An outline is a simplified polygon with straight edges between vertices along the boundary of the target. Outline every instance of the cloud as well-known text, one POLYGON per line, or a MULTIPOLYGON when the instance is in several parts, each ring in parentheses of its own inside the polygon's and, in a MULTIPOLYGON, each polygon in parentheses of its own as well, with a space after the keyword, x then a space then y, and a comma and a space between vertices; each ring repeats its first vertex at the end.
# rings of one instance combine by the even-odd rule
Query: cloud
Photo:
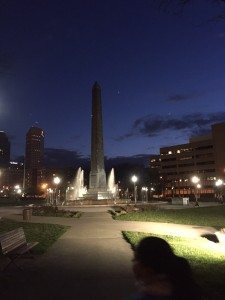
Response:
POLYGON ((121 141, 133 136, 135 134, 132 132, 125 134, 121 136, 119 136, 115 138, 112 139, 116 141, 121 141))
POLYGON ((44 162, 46 166, 51 167, 77 167, 85 165, 86 167, 88 159, 88 158, 83 156, 83 155, 76 151, 72 151, 64 149, 46 148, 45 147, 44 158, 44 162))
POLYGON ((216 113, 205 114, 199 113, 188 114, 173 118, 169 116, 149 115, 136 119, 133 124, 132 130, 127 134, 125 134, 114 140, 121 141, 130 137, 139 135, 140 136, 153 137, 157 136, 163 132, 168 130, 173 131, 180 131, 188 133, 190 135, 197 133, 206 132, 210 130, 210 125, 216 123, 225 121, 225 112, 220 112, 216 113))
POLYGON ((189 94, 173 94, 168 96, 165 101, 170 102, 179 102, 189 100, 197 97, 200 95, 197 93, 193 93, 189 94))

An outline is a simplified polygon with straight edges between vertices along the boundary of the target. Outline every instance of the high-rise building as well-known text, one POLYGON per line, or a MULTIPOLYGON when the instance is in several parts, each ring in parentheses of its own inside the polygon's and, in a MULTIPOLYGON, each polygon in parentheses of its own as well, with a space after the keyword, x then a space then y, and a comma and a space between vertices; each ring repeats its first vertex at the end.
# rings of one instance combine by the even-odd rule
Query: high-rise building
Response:
POLYGON ((34 126, 32 126, 28 131, 26 135, 26 141, 25 164, 25 190, 27 193, 36 194, 39 192, 39 184, 41 183, 43 175, 43 169, 44 147, 44 133, 42 129, 34 126))
POLYGON ((5 132, 4 131, 0 131, 0 168, 7 168, 9 166, 10 158, 10 143, 8 138, 5 132))

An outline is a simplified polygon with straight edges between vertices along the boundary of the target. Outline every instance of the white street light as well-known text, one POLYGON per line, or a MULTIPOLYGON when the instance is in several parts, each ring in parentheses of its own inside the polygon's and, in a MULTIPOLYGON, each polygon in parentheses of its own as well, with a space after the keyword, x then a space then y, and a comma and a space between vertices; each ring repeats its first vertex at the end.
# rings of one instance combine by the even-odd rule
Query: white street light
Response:
POLYGON ((61 181, 62 180, 58 177, 54 177, 53 180, 54 184, 58 185, 61 181))
POLYGON ((141 197, 146 199, 145 200, 147 203, 148 201, 148 196, 147 191, 148 193, 148 188, 146 187, 142 187, 143 194, 145 191, 145 197, 141 197))
POLYGON ((200 178, 196 176, 193 176, 191 179, 192 182, 195 186, 194 190, 195 202, 195 206, 199 206, 198 199, 196 198, 198 198, 196 189, 200 189, 201 188, 201 184, 198 182, 200 182, 200 178))
POLYGON ((223 186, 224 184, 224 183, 222 179, 217 179, 216 183, 215 181, 215 187, 216 185, 218 194, 216 196, 219 202, 222 204, 224 203, 223 196, 222 184, 223 186))
POLYGON ((199 183, 200 180, 199 177, 195 176, 194 175, 191 179, 192 183, 196 184, 199 183))
POLYGON ((53 178, 53 182, 56 186, 55 191, 55 195, 54 200, 56 206, 57 203, 57 187, 61 181, 61 178, 60 178, 56 176, 56 177, 53 178))
POLYGON ((218 187, 222 185, 223 185, 224 182, 222 181, 224 180, 218 179, 215 183, 216 186, 218 187))
POLYGON ((134 197, 135 205, 137 201, 136 188, 135 183, 136 183, 138 179, 136 175, 133 175, 131 178, 132 183, 133 181, 134 187, 134 197))

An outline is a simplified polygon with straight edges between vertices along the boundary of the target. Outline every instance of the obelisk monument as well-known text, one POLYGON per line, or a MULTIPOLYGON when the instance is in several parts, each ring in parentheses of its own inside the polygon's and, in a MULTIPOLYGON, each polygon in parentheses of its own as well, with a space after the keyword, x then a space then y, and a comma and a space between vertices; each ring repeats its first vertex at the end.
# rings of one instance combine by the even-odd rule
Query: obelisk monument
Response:
POLYGON ((91 169, 89 177, 89 188, 86 197, 96 199, 107 199, 111 197, 110 193, 107 190, 106 176, 104 162, 104 157, 103 136, 102 115, 101 92, 101 87, 96 81, 92 89, 92 117, 91 140, 91 169))

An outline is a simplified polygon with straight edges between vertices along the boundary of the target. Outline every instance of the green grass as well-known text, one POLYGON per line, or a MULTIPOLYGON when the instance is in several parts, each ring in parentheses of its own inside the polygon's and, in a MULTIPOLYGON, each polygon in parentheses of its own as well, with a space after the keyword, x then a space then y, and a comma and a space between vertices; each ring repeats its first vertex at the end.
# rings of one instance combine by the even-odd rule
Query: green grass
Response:
POLYGON ((144 221, 169 223, 184 224, 204 226, 225 227, 225 204, 220 206, 212 207, 202 207, 183 209, 168 209, 148 210, 140 212, 131 212, 124 215, 115 216, 115 219, 119 220, 136 221, 144 221))
MULTIPOLYGON (((173 248, 175 253, 180 256, 184 257, 188 260, 192 267, 196 280, 201 286, 206 297, 206 299, 224 299, 225 291, 225 286, 224 282, 225 276, 225 245, 221 245, 220 243, 215 243, 211 242, 204 238, 189 239, 180 237, 156 235, 166 240, 173 248)), ((143 238, 152 234, 141 233, 135 232, 122 232, 125 238, 133 247, 143 238)))
POLYGON ((66 232, 69 227, 60 225, 51 224, 29 223, 19 222, 11 220, 5 219, 1 219, 0 222, 0 234, 20 227, 23 227, 25 234, 26 238, 28 242, 35 241, 39 242, 39 244, 33 248, 33 252, 36 254, 41 254, 47 251, 47 250, 60 236, 66 232))

